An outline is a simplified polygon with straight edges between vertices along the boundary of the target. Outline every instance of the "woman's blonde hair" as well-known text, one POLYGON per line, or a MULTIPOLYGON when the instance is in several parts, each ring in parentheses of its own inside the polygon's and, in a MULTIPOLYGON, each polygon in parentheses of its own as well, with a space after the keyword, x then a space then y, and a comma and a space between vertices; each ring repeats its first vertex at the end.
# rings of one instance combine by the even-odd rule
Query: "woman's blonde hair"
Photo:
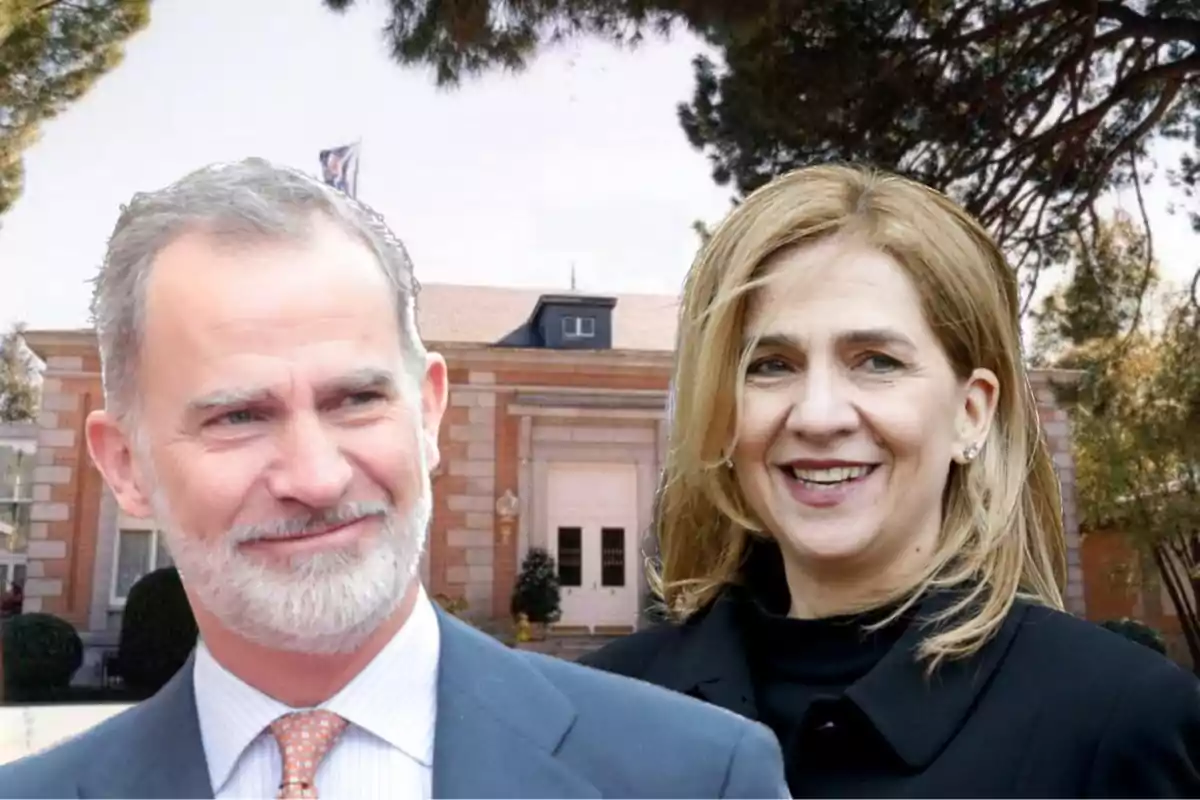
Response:
POLYGON ((747 357, 743 334, 747 303, 773 257, 794 246, 837 235, 853 237, 891 256, 902 266, 920 295, 924 312, 956 373, 964 379, 976 368, 989 368, 1001 383, 996 414, 978 459, 965 466, 951 465, 939 543, 922 575, 888 602, 902 601, 891 619, 903 613, 930 589, 954 589, 954 601, 935 619, 941 623, 924 638, 920 654, 933 670, 943 659, 971 655, 995 633, 1019 595, 1060 609, 1065 557, 1059 486, 1022 358, 1018 315, 1019 291, 1015 275, 986 231, 953 201, 921 184, 877 170, 843 165, 804 168, 778 178, 747 197, 715 231, 688 273, 681 305, 669 446, 657 502, 658 563, 651 569, 650 582, 673 617, 684 619, 713 600, 724 587, 739 580, 750 536, 762 529, 742 495, 732 470, 722 467, 736 432, 747 357))

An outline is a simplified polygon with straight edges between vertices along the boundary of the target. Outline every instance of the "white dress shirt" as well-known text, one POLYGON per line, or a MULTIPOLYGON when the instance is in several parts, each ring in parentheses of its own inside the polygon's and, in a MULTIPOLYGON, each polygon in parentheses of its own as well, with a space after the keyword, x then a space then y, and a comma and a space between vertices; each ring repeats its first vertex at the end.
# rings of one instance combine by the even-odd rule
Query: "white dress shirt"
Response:
MULTIPOLYGON (((409 619, 378 655, 337 694, 319 707, 343 716, 350 724, 320 765, 315 779, 317 795, 324 800, 339 798, 431 798, 440 631, 431 603, 422 589, 409 619)), ((195 658, 194 685, 200 731, 215 799, 276 797, 281 780, 281 754, 268 726, 279 717, 295 710, 251 687, 220 665, 201 641, 195 658)))

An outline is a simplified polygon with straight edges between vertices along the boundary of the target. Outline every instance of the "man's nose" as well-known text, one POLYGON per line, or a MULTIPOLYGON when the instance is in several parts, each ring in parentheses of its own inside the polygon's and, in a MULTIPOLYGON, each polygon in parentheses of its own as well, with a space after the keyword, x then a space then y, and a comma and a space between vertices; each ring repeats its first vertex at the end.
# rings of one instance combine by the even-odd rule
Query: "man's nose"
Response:
POLYGON ((352 478, 352 466, 345 457, 334 434, 325 427, 315 415, 301 415, 290 420, 283 434, 284 440, 280 449, 280 461, 271 476, 271 491, 279 500, 292 500, 313 508, 321 508, 335 505, 343 500, 352 478))
POLYGON ((839 435, 853 430, 858 424, 858 413, 852 401, 850 389, 843 377, 835 369, 827 368, 808 369, 798 383, 786 423, 788 429, 799 435, 818 439, 839 435))

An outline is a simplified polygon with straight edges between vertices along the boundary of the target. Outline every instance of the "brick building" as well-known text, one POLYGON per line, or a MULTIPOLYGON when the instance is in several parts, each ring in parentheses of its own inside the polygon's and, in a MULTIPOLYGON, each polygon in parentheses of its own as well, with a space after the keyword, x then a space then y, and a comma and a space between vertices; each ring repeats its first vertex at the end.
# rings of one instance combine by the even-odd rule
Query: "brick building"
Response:
MULTIPOLYGON (((530 546, 545 546, 559 561, 564 586, 563 625, 619 630, 635 626, 647 590, 642 574, 643 540, 665 444, 664 408, 675 333, 677 300, 663 296, 590 297, 499 288, 429 285, 421 293, 420 325, 427 346, 445 355, 451 370, 450 408, 441 433, 442 463, 434 477, 435 511, 423 574, 432 593, 466 599, 470 613, 480 618, 504 618, 519 561, 530 546)), ((38 437, 29 538, 27 609, 59 613, 99 641, 116 628, 126 591, 143 572, 170 562, 154 527, 122 516, 88 459, 82 428, 85 415, 102 404, 98 357, 91 331, 36 331, 26 339, 47 365, 38 437)), ((1035 379, 1043 418, 1063 481, 1071 563, 1068 596, 1072 610, 1082 613, 1084 600, 1066 416, 1054 403, 1047 373, 1036 373, 1035 379)))
MULTIPOLYGON (((1085 602, 1089 618, 1096 620, 1136 619, 1163 633, 1170 657, 1184 664, 1191 665, 1192 661, 1188 652, 1182 622, 1167 591, 1158 576, 1158 570, 1150 554, 1139 551, 1134 542, 1123 530, 1098 530, 1083 533, 1080 537, 1080 561, 1085 577, 1085 602)), ((1192 597, 1189 587, 1183 586, 1188 597, 1192 597)))

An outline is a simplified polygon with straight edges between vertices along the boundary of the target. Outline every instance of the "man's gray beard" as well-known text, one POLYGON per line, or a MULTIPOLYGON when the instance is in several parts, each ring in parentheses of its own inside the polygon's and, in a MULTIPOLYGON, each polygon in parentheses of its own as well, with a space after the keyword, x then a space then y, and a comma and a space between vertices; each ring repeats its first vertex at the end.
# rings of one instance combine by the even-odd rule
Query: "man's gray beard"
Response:
MULTIPOLYGON (((367 514, 367 525, 373 516, 382 518, 381 531, 365 553, 358 541, 342 551, 293 557, 286 567, 263 562, 240 551, 238 544, 246 538, 233 531, 216 543, 203 542, 180 532, 161 493, 154 496, 155 513, 163 526, 169 551, 191 595, 227 629, 268 648, 314 654, 349 652, 361 646, 379 626, 397 611, 418 571, 432 509, 430 477, 423 468, 421 492, 405 519, 390 505, 374 503, 349 504, 336 510, 335 514, 351 519, 367 514)), ((287 520, 270 527, 295 528, 287 520)))

